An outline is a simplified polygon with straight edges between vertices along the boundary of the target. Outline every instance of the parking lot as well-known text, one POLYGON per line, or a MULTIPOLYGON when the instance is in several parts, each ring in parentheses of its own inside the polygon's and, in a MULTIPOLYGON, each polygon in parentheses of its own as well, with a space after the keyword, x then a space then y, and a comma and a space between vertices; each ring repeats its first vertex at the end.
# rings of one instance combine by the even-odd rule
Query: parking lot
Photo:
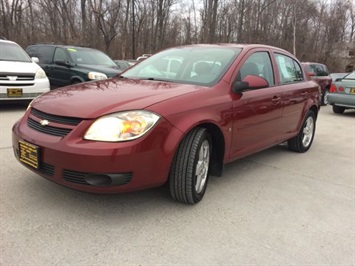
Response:
POLYGON ((0 265, 159 265, 179 264, 190 265, 244 265, 248 264, 269 265, 355 265, 355 111, 347 111, 341 115, 334 114, 330 106, 322 107, 319 115, 314 143, 308 153, 300 154, 288 151, 284 144, 226 165, 223 178, 211 178, 203 201, 193 207, 173 202, 166 187, 126 194, 110 195, 95 195, 76 191, 56 185, 31 172, 16 161, 11 146, 11 126, 25 111, 26 105, 8 105, 0 107, 0 229, 0 265))

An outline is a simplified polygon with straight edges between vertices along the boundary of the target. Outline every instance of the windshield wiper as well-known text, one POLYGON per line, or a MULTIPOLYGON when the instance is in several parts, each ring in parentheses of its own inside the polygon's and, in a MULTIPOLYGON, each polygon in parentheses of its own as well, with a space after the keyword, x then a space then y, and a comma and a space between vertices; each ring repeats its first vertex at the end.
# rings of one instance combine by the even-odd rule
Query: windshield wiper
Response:
POLYGON ((169 80, 163 79, 159 79, 151 77, 146 77, 148 78, 141 78, 141 80, 146 80, 159 81, 168 82, 172 82, 169 80))
POLYGON ((126 79, 134 79, 145 80, 158 81, 169 82, 173 82, 170 80, 162 79, 152 78, 154 77, 140 78, 135 78, 137 77, 133 78, 131 77, 129 78, 125 76, 121 75, 119 75, 119 78, 126 79))

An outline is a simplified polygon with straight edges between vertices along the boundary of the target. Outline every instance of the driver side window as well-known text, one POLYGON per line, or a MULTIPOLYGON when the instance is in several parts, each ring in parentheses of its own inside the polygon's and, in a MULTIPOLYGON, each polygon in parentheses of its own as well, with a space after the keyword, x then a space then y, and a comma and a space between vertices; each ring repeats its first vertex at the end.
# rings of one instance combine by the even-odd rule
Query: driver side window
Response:
POLYGON ((54 58, 54 62, 57 61, 62 61, 67 62, 68 60, 67 61, 67 56, 64 50, 60 48, 57 48, 55 51, 54 58))
POLYGON ((269 85, 272 86, 274 85, 274 75, 273 71, 270 57, 268 52, 256 52, 250 56, 245 62, 241 68, 237 75, 237 81, 242 81, 246 76, 251 75, 261 77, 268 81, 269 85))

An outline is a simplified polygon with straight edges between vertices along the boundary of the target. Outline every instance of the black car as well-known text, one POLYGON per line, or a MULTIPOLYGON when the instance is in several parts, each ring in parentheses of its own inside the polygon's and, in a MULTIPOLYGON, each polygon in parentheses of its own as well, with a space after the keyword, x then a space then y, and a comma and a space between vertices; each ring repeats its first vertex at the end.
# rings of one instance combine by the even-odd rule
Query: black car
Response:
POLYGON ((129 64, 130 63, 124 60, 114 60, 114 61, 121 71, 128 69, 131 65, 129 64))
POLYGON ((39 60, 39 64, 45 71, 49 79, 52 88, 55 87, 59 87, 82 82, 109 78, 115 76, 121 72, 119 68, 111 58, 104 53, 98 50, 84 47, 49 44, 34 44, 36 45, 31 45, 26 48, 26 52, 32 57, 37 57, 39 60))

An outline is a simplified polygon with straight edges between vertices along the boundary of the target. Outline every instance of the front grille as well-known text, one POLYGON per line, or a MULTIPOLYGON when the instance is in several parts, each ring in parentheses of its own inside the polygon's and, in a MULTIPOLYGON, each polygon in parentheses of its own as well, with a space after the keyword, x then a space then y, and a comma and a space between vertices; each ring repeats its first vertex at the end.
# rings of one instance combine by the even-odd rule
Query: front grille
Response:
POLYGON ((69 182, 74 183, 85 185, 90 185, 85 181, 84 177, 88 174, 86 173, 78 172, 64 169, 63 172, 63 176, 64 180, 69 182))
MULTIPOLYGON (((68 182, 85 185, 97 186, 97 184, 88 183, 85 178, 89 178, 96 175, 101 176, 105 176, 110 178, 112 183, 106 184, 103 186, 116 186, 128 184, 131 181, 132 177, 132 173, 127 173, 109 174, 93 173, 89 173, 74 171, 66 169, 63 169, 63 171, 62 175, 64 180, 68 182)), ((103 185, 98 185, 101 186, 103 185)))
POLYGON ((51 135, 56 136, 63 137, 70 133, 72 129, 82 121, 82 119, 69 117, 59 116, 46 113, 33 108, 31 110, 30 117, 28 118, 27 125, 33 129, 40 132, 51 135), (55 127, 51 124, 42 126, 38 120, 46 120, 50 123, 56 123, 55 127))
POLYGON ((35 84, 33 83, 1 83, 0 81, 0 86, 13 87, 18 87, 22 88, 20 87, 32 86, 35 84))
POLYGON ((17 79, 17 81, 25 81, 34 80, 34 76, 18 76, 17 79))
POLYGON ((27 125, 31 128, 37 131, 47 134, 55 136, 63 137, 65 136, 71 132, 71 129, 61 128, 50 126, 43 126, 38 122, 30 118, 28 118, 27 125))
POLYGON ((46 113, 40 111, 33 108, 31 110, 31 114, 41 119, 45 119, 49 121, 49 122, 53 122, 62 124, 73 125, 78 125, 82 120, 83 119, 76 118, 59 116, 46 113))
POLYGON ((54 167, 55 166, 51 165, 41 162, 40 166, 38 170, 40 172, 48 176, 53 176, 54 174, 54 167))
POLYGON ((17 73, 0 73, 0 80, 5 81, 33 81, 35 78, 35 74, 31 74, 17 73))

